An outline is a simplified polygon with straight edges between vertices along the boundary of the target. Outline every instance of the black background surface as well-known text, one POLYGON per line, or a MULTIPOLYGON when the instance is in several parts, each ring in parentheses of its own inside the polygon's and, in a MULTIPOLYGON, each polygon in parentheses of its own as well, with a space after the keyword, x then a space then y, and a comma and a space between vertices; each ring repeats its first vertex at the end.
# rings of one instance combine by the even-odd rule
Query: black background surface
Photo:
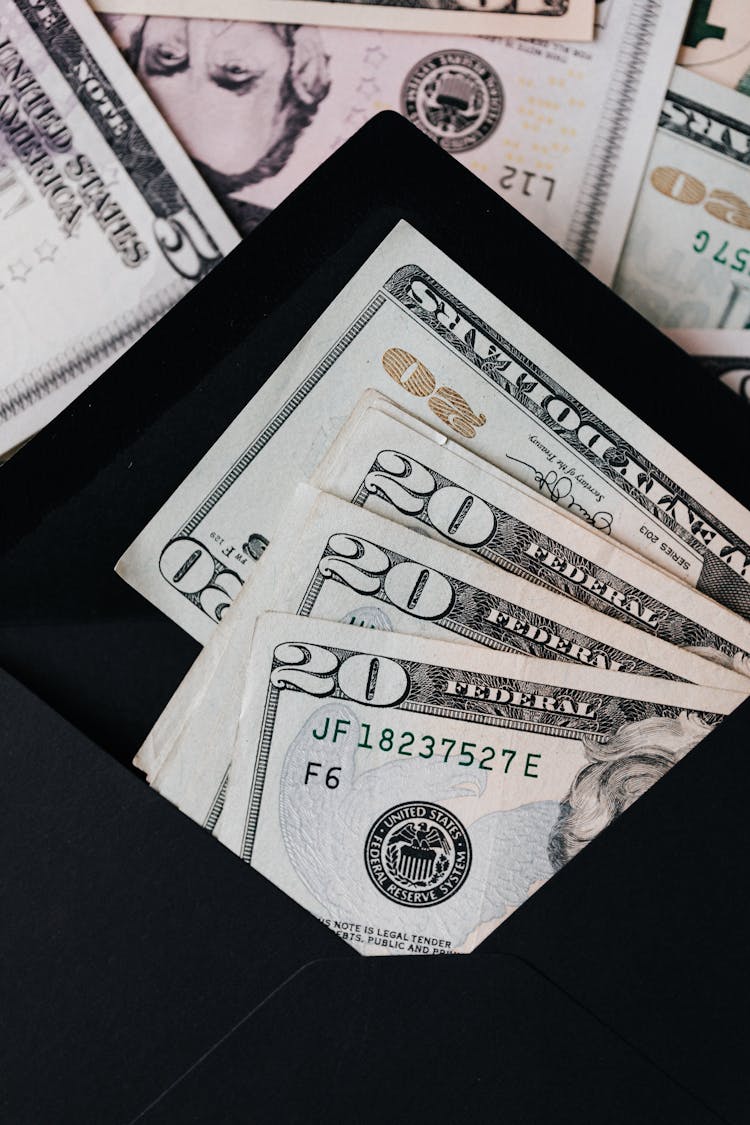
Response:
POLYGON ((112 573, 116 559, 400 217, 406 219, 748 507, 750 487, 741 457, 748 443, 748 409, 484 186, 396 115, 385 114, 365 127, 268 218, 238 250, 87 392, 3 469, 0 662, 78 731, 6 678, 0 686, 7 776, 3 820, 3 977, 5 1112, 10 1121, 128 1121, 373 1120, 390 1108, 394 1120, 423 1114, 437 1120, 582 1121, 746 1121, 746 1038, 728 1030, 748 1005, 746 876, 749 704, 741 709, 467 958, 364 960, 117 765, 129 761, 198 651, 198 645, 112 573))

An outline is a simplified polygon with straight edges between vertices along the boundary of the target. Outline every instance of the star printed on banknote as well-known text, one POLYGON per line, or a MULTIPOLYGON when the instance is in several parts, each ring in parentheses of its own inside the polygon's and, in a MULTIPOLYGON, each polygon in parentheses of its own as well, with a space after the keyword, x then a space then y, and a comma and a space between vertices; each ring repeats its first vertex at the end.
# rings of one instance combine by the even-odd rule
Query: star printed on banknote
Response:
POLYGON ((68 404, 235 246, 239 238, 190 161, 83 0, 8 0, 0 10, 0 311, 5 325, 3 370, 0 379, 0 455, 27 438, 68 404))
MULTIPOLYGON (((597 5, 596 36, 591 43, 534 40, 456 35, 446 38, 388 31, 316 26, 315 20, 263 24, 232 18, 195 19, 196 11, 177 8, 149 15, 141 0, 127 16, 121 0, 106 18, 113 37, 239 229, 249 232, 355 130, 382 109, 397 110, 609 284, 614 274, 689 8, 689 0, 605 0, 597 5)), ((222 14, 211 4, 211 17, 222 14)), ((339 11, 353 5, 332 4, 339 11)))

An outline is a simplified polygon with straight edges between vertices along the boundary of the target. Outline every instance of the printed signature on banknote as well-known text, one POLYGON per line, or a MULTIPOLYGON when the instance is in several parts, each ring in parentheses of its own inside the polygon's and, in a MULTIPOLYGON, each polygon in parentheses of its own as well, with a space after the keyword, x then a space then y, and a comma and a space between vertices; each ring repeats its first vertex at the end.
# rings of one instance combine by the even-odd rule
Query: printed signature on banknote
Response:
POLYGON ((611 534, 614 515, 610 512, 601 510, 592 512, 579 503, 573 490, 573 482, 570 477, 554 469, 541 471, 529 462, 507 455, 507 459, 525 467, 531 471, 534 482, 541 494, 571 511, 582 520, 606 534, 611 534))

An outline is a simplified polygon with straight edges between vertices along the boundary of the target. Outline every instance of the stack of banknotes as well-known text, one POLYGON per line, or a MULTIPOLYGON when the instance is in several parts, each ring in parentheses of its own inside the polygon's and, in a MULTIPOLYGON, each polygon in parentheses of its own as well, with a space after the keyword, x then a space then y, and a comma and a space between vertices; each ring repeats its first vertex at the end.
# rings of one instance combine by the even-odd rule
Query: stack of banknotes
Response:
POLYGON ((153 787, 364 954, 468 952, 700 741, 750 694, 750 513, 407 223, 400 222, 118 561, 120 575, 206 646, 134 759, 153 787))
POLYGON ((5 0, 0 11, 0 307, 6 331, 0 390, 0 456, 31 436, 97 377, 355 130, 381 109, 397 109, 652 321, 701 358, 711 372, 747 397, 750 384, 750 23, 746 0, 647 0, 335 0, 94 0, 104 27, 83 0, 5 0))

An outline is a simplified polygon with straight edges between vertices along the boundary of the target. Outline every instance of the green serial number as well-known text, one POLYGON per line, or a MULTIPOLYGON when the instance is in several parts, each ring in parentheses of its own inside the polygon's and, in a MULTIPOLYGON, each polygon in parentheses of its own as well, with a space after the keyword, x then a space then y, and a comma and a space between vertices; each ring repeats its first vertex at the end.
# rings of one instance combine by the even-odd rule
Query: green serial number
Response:
MULTIPOLYGON (((359 723, 358 750, 377 750, 384 753, 427 759, 436 758, 445 763, 452 760, 465 767, 475 766, 483 770, 500 770, 506 775, 515 761, 514 773, 522 772, 524 777, 537 778, 540 753, 529 752, 524 755, 511 748, 504 748, 498 752, 495 747, 444 737, 438 738, 430 734, 416 734, 410 731, 397 731, 388 727, 373 730, 371 723, 359 723)), ((349 734, 352 725, 349 719, 339 719, 332 721, 328 716, 320 729, 313 729, 312 734, 316 740, 335 744, 349 734)))
POLYGON ((728 239, 712 238, 709 232, 705 230, 697 231, 693 245, 693 250, 698 254, 706 254, 715 262, 724 266, 728 266, 730 270, 740 273, 747 272, 750 264, 750 247, 733 247, 728 239))

